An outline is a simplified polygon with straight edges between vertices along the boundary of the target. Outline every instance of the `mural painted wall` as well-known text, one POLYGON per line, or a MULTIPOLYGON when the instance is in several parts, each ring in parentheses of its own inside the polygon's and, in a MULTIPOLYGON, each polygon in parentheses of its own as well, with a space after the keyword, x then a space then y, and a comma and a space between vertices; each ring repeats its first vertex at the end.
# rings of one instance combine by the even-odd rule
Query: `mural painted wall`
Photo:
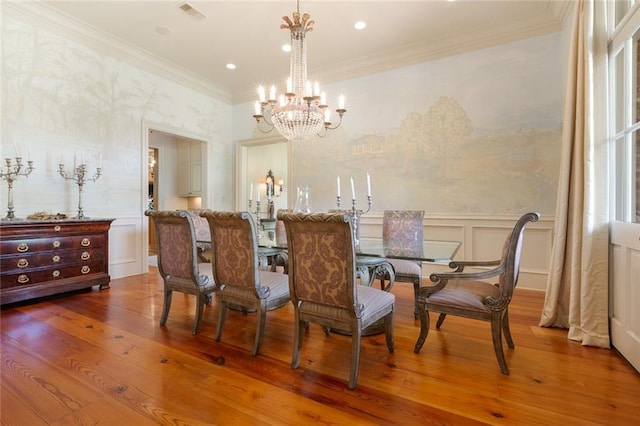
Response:
POLYGON ((562 117, 564 65, 561 33, 555 33, 415 65, 361 78, 328 85, 323 89, 336 98, 343 93, 347 99, 347 112, 342 126, 323 139, 293 143, 290 175, 294 185, 310 184, 314 210, 335 208, 337 175, 341 177, 342 206, 351 207, 350 177, 354 179, 359 209, 366 206, 366 172, 371 175, 373 202, 372 212, 387 209, 422 209, 433 214, 518 214, 532 209, 553 215, 555 208, 562 117))
MULTIPOLYGON (((63 179, 58 172, 60 162, 68 169, 83 156, 92 175, 101 160, 104 174, 95 182, 86 183, 84 193, 85 214, 91 216, 140 216, 144 210, 141 193, 148 190, 142 188, 146 153, 142 149, 142 123, 146 120, 200 135, 213 141, 210 151, 211 181, 211 204, 223 209, 233 208, 233 166, 229 160, 233 155, 230 126, 231 107, 197 91, 169 81, 88 46, 48 30, 38 21, 31 22, 20 14, 13 17, 3 5, 2 28, 2 157, 14 157, 14 143, 25 158, 29 152, 36 169, 28 178, 19 178, 14 185, 14 197, 17 216, 24 217, 38 210, 76 214, 78 189, 75 183, 63 179)), ((4 206, 7 200, 4 188, 1 201, 4 206)))

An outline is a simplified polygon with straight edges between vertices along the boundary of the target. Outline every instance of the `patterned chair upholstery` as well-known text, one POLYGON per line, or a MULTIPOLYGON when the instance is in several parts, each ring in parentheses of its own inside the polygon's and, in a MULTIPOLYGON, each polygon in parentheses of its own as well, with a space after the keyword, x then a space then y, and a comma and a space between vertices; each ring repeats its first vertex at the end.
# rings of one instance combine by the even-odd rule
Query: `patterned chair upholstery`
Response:
MULTIPOLYGON (((386 250, 392 251, 401 247, 406 252, 407 249, 415 247, 422 251, 424 211, 394 210, 385 210, 383 217, 383 242, 386 250)), ((418 318, 418 294, 422 280, 422 266, 421 262, 399 259, 388 259, 388 262, 394 267, 395 273, 395 282, 404 282, 413 283, 414 291, 414 318, 418 318)), ((383 276, 378 277, 383 280, 383 276)))
POLYGON ((213 275, 219 288, 221 304, 215 340, 220 341, 225 321, 228 305, 236 306, 245 311, 255 310, 257 314, 256 334, 252 354, 257 355, 262 341, 265 327, 267 311, 284 306, 290 299, 287 275, 265 270, 259 269, 257 231, 253 217, 247 212, 225 212, 205 211, 200 214, 208 221, 212 239, 213 261, 213 275))
POLYGON ((436 327, 440 328, 447 314, 491 322, 493 346, 502 373, 508 375, 509 371, 505 358, 502 343, 503 332, 509 348, 514 349, 514 344, 509 330, 508 307, 518 280, 523 235, 526 223, 538 221, 540 213, 531 212, 523 215, 516 223, 511 233, 505 241, 502 258, 494 261, 452 261, 449 265, 456 272, 446 273, 434 273, 429 277, 435 285, 421 287, 419 295, 419 308, 421 327, 420 334, 414 349, 415 354, 420 351, 428 335, 430 323, 429 311, 440 312, 436 327), (493 269, 475 273, 463 272, 466 266, 475 267, 493 267, 493 269), (497 277, 497 282, 486 282, 485 279, 497 277))
POLYGON ((364 329, 383 318, 387 346, 390 353, 394 351, 393 328, 394 295, 378 289, 356 284, 355 253, 352 226, 348 215, 336 213, 296 214, 280 212, 277 217, 285 223, 287 234, 289 254, 289 286, 295 314, 294 323, 294 344, 291 367, 295 369, 299 366, 302 339, 305 327, 309 322, 319 324, 326 328, 341 330, 351 334, 352 341, 349 389, 355 389, 357 382, 361 337, 364 329))
POLYGON ((204 241, 210 241, 211 237, 209 227, 207 220, 200 216, 200 213, 204 211, 198 209, 194 210, 186 210, 190 214, 194 224, 196 239, 196 244, 198 252, 198 256, 201 262, 211 262, 210 256, 211 244, 204 241))
POLYGON ((164 305, 160 325, 165 326, 171 304, 173 291, 196 295, 196 306, 197 304, 194 327, 192 331, 194 335, 198 332, 205 303, 210 305, 211 295, 217 288, 214 282, 210 263, 199 263, 198 258, 194 225, 191 215, 185 211, 146 211, 145 214, 152 219, 156 234, 159 272, 164 282, 164 305))

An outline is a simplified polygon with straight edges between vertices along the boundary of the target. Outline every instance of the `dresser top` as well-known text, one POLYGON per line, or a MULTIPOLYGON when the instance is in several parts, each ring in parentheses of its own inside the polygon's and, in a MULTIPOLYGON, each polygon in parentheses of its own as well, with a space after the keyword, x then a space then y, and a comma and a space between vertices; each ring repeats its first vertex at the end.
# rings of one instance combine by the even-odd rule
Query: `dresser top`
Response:
POLYGON ((44 220, 30 219, 24 219, 2 220, 0 222, 0 226, 30 226, 35 225, 58 224, 87 224, 103 222, 111 222, 115 220, 114 218, 84 218, 80 219, 76 218, 66 218, 64 219, 48 219, 44 220))

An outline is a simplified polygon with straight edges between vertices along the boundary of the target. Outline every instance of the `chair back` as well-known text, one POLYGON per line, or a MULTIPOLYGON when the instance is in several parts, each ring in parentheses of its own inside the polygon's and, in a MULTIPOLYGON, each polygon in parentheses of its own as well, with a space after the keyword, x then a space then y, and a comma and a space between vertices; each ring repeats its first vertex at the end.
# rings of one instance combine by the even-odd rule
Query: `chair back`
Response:
POLYGON ((157 244, 158 268, 159 272, 165 281, 169 277, 173 280, 180 279, 190 281, 195 283, 200 282, 198 271, 198 260, 194 226, 192 218, 187 211, 146 211, 145 215, 151 218, 155 228, 157 244))
POLYGON ((207 210, 203 210, 198 209, 194 210, 186 210, 191 216, 194 225, 196 241, 206 242, 211 241, 211 236, 209 227, 208 223, 206 219, 200 216, 200 213, 207 210))
POLYGON ((208 222, 211 234, 212 248, 212 266, 215 283, 222 289, 226 286, 232 286, 250 288, 257 292, 260 286, 260 279, 258 265, 257 236, 256 225, 251 214, 245 211, 239 212, 226 212, 206 211, 201 214, 208 222))
POLYGON ((279 218, 285 223, 288 243, 289 263, 289 285, 291 298, 296 307, 309 302, 315 304, 336 307, 347 310, 357 315, 358 308, 356 292, 356 273, 352 225, 348 214, 332 213, 312 213, 308 214, 278 213, 279 218))
POLYGON ((528 222, 534 222, 539 220, 540 214, 536 212, 531 212, 525 214, 519 218, 510 234, 505 241, 503 249, 503 264, 502 262, 503 271, 499 276, 499 283, 501 291, 501 300, 510 300, 513 294, 513 291, 517 284, 519 275, 520 263, 524 230, 528 222))
POLYGON ((423 243, 423 234, 424 210, 415 211, 405 210, 385 210, 383 216, 383 242, 386 244, 392 244, 398 246, 405 245, 412 247, 416 242, 423 243))
POLYGON ((277 212, 275 227, 275 235, 276 245, 279 247, 287 247, 287 236, 285 224, 282 220, 278 219, 278 215, 281 213, 288 213, 293 211, 290 209, 279 209, 277 212))

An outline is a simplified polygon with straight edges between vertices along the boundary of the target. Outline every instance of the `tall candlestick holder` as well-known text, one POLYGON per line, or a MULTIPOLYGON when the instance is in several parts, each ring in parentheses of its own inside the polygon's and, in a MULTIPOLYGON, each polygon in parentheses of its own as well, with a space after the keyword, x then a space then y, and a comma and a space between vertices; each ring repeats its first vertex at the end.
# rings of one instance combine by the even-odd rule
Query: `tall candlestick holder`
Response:
POLYGON ((33 165, 33 161, 29 160, 28 159, 26 168, 22 169, 24 165, 21 157, 15 157, 15 164, 11 158, 5 158, 5 164, 0 171, 0 177, 7 182, 8 188, 8 198, 7 215, 1 220, 15 220, 13 197, 13 183, 17 178, 19 176, 23 176, 28 177, 34 169, 33 165))
POLYGON ((249 199, 248 204, 248 208, 250 213, 254 214, 256 217, 256 221, 258 236, 259 240, 262 236, 262 231, 261 204, 260 200, 256 201, 256 207, 255 211, 251 211, 252 205, 252 201, 253 200, 249 199))
MULTIPOLYGON (((354 242, 355 246, 359 246, 359 225, 361 216, 369 212, 371 208, 372 204, 372 199, 371 195, 367 195, 367 206, 366 210, 357 209, 357 201, 354 197, 352 200, 352 205, 351 210, 347 210, 347 213, 350 215, 353 229, 354 242)), ((339 209, 341 206, 341 197, 338 195, 336 198, 336 204, 339 209)))
POLYGON ((78 214, 74 217, 80 219, 85 218, 83 211, 83 196, 82 198, 84 184, 89 181, 96 182, 102 174, 102 167, 96 167, 96 173, 91 177, 87 177, 87 165, 83 163, 78 166, 74 166, 73 170, 69 173, 64 171, 64 166, 61 162, 59 165, 59 174, 66 180, 73 180, 78 186, 78 192, 79 196, 78 201, 78 214))

